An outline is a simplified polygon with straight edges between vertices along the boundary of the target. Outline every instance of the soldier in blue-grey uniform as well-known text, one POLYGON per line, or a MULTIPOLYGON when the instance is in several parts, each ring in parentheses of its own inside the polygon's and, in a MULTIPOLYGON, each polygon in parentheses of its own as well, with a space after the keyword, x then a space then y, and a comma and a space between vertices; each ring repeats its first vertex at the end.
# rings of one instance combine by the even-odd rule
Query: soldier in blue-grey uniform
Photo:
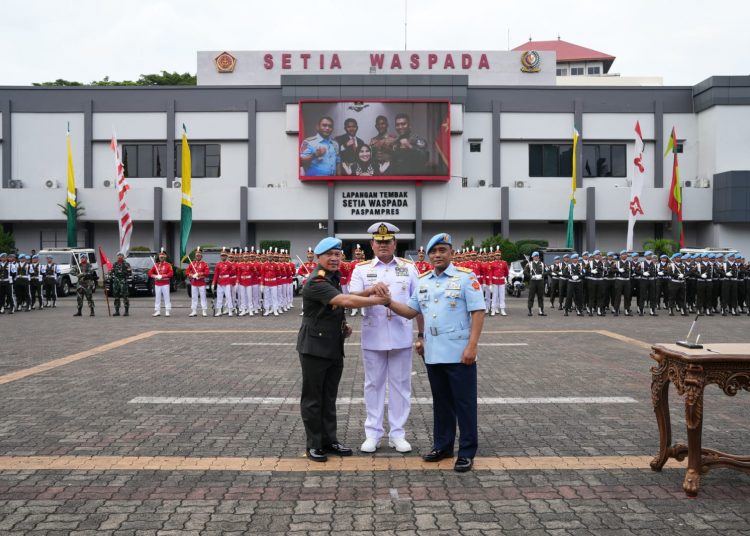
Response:
MULTIPOLYGON (((365 423, 365 440, 360 448, 362 452, 376 452, 384 432, 383 422, 386 385, 388 389, 389 446, 402 453, 411 452, 411 446, 405 436, 405 425, 410 412, 413 330, 412 321, 395 315, 383 305, 362 309, 362 355, 364 367, 364 396, 367 416, 365 423)), ((370 261, 360 262, 354 267, 349 285, 350 293, 359 293, 381 283, 388 287, 392 299, 405 303, 416 290, 419 277, 414 262, 395 256, 399 228, 388 222, 377 222, 369 227, 367 232, 372 234, 371 247, 375 257, 370 261)), ((421 332, 422 317, 418 316, 418 322, 421 332)))
POLYGON ((333 132, 334 124, 333 119, 327 116, 319 118, 317 127, 318 131, 316 135, 306 138, 303 142, 300 148, 300 164, 304 170, 304 175, 309 176, 332 176, 340 174, 340 167, 341 161, 339 144, 331 137, 333 132))
POLYGON ((423 456, 424 461, 433 462, 453 457, 457 422, 459 429, 459 449, 454 469, 459 472, 470 471, 478 445, 477 420, 477 347, 485 316, 485 303, 481 285, 472 271, 452 264, 452 237, 444 232, 431 237, 426 248, 433 269, 420 276, 418 287, 406 305, 393 300, 388 306, 392 311, 407 318, 414 318, 420 313, 424 316, 425 334, 424 344, 418 338, 417 349, 424 356, 433 398, 434 430, 434 442, 432 450, 423 456))
POLYGON ((3 251, 0 255, 0 314, 6 313, 13 314, 15 306, 13 291, 13 281, 15 276, 16 270, 15 264, 8 259, 8 255, 3 251))

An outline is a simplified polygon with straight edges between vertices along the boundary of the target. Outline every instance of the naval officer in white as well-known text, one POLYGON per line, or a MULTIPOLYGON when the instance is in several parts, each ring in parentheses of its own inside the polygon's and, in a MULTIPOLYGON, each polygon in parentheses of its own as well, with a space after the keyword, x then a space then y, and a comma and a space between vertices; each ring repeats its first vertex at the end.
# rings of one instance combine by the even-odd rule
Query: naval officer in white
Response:
MULTIPOLYGON (((365 423, 365 440, 359 449, 363 452, 376 452, 385 431, 383 426, 386 383, 388 387, 389 446, 403 453, 411 451, 411 446, 405 437, 404 427, 410 411, 413 322, 395 314, 383 305, 367 307, 362 310, 362 352, 364 367, 364 396, 367 415, 365 423)), ((386 285, 393 299, 402 302, 407 302, 418 286, 418 273, 413 262, 395 256, 397 227, 387 222, 379 222, 372 225, 367 232, 372 234, 371 246, 375 257, 370 261, 364 261, 354 266, 349 287, 352 293, 364 291, 378 283, 386 285)), ((422 331, 423 320, 421 315, 417 317, 418 331, 422 331)))

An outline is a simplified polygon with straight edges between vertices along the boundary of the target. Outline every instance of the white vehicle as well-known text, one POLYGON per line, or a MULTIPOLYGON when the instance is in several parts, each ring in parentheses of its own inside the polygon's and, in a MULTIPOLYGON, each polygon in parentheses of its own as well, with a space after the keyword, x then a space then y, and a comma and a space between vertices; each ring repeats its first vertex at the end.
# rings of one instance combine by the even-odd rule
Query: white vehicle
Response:
POLYGON ((71 274, 71 267, 76 266, 79 258, 81 254, 86 254, 89 260, 89 264, 97 271, 99 267, 94 249, 90 248, 47 248, 38 252, 39 262, 42 266, 47 263, 47 257, 51 256, 54 263, 58 265, 60 272, 57 283, 57 290, 58 296, 63 297, 68 296, 75 287, 78 281, 77 277, 71 274))
POLYGON ((517 260, 509 263, 509 274, 506 281, 506 292, 516 297, 520 297, 522 291, 525 287, 523 271, 523 265, 521 261, 517 260))

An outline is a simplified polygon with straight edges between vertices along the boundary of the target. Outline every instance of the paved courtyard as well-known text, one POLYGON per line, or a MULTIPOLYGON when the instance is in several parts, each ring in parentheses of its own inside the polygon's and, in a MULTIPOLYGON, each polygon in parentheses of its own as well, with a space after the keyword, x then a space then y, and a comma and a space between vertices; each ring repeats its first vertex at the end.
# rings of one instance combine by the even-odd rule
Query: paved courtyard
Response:
MULTIPOLYGON (((423 463, 418 455, 431 447, 430 391, 423 363, 415 356, 413 368, 413 406, 406 433, 415 450, 404 456, 384 446, 376 453, 315 464, 304 459, 304 432, 299 415, 300 372, 295 346, 299 307, 278 318, 191 318, 184 290, 173 294, 173 316, 153 318, 151 298, 133 299, 130 318, 107 318, 102 293, 96 293, 97 317, 73 318, 74 299, 61 300, 56 309, 0 316, 0 534, 201 534, 480 535, 591 534, 595 535, 750 534, 750 476, 720 468, 705 476, 698 499, 688 499, 681 488, 685 465, 673 461, 659 474, 647 465, 657 450, 658 435, 650 398, 649 345, 684 338, 692 319, 673 317, 565 318, 554 309, 547 318, 525 316, 525 299, 509 299, 509 317, 487 317, 479 351, 479 450, 475 471, 456 474, 449 459, 436 465, 423 463)), ((706 391, 704 445, 730 452, 750 454, 747 392, 730 399, 711 386, 706 391)), ((339 440, 356 449, 363 439, 362 371, 357 316, 339 394, 339 440)), ((748 342, 750 318, 702 318, 699 324, 703 342, 748 342)), ((671 391, 674 440, 685 441, 683 409, 675 391, 671 391)))

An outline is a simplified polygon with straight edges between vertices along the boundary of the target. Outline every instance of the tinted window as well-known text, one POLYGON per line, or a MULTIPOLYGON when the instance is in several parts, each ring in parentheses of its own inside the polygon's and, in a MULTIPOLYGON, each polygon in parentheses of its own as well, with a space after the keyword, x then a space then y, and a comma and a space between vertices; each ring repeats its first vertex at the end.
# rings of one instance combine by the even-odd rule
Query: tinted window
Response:
MULTIPOLYGON (((190 143, 191 159, 191 177, 199 178, 212 177, 219 177, 221 173, 220 167, 221 153, 221 144, 196 144, 190 143)), ((176 162, 176 176, 181 177, 182 163, 182 151, 181 144, 177 144, 175 152, 176 162)))

